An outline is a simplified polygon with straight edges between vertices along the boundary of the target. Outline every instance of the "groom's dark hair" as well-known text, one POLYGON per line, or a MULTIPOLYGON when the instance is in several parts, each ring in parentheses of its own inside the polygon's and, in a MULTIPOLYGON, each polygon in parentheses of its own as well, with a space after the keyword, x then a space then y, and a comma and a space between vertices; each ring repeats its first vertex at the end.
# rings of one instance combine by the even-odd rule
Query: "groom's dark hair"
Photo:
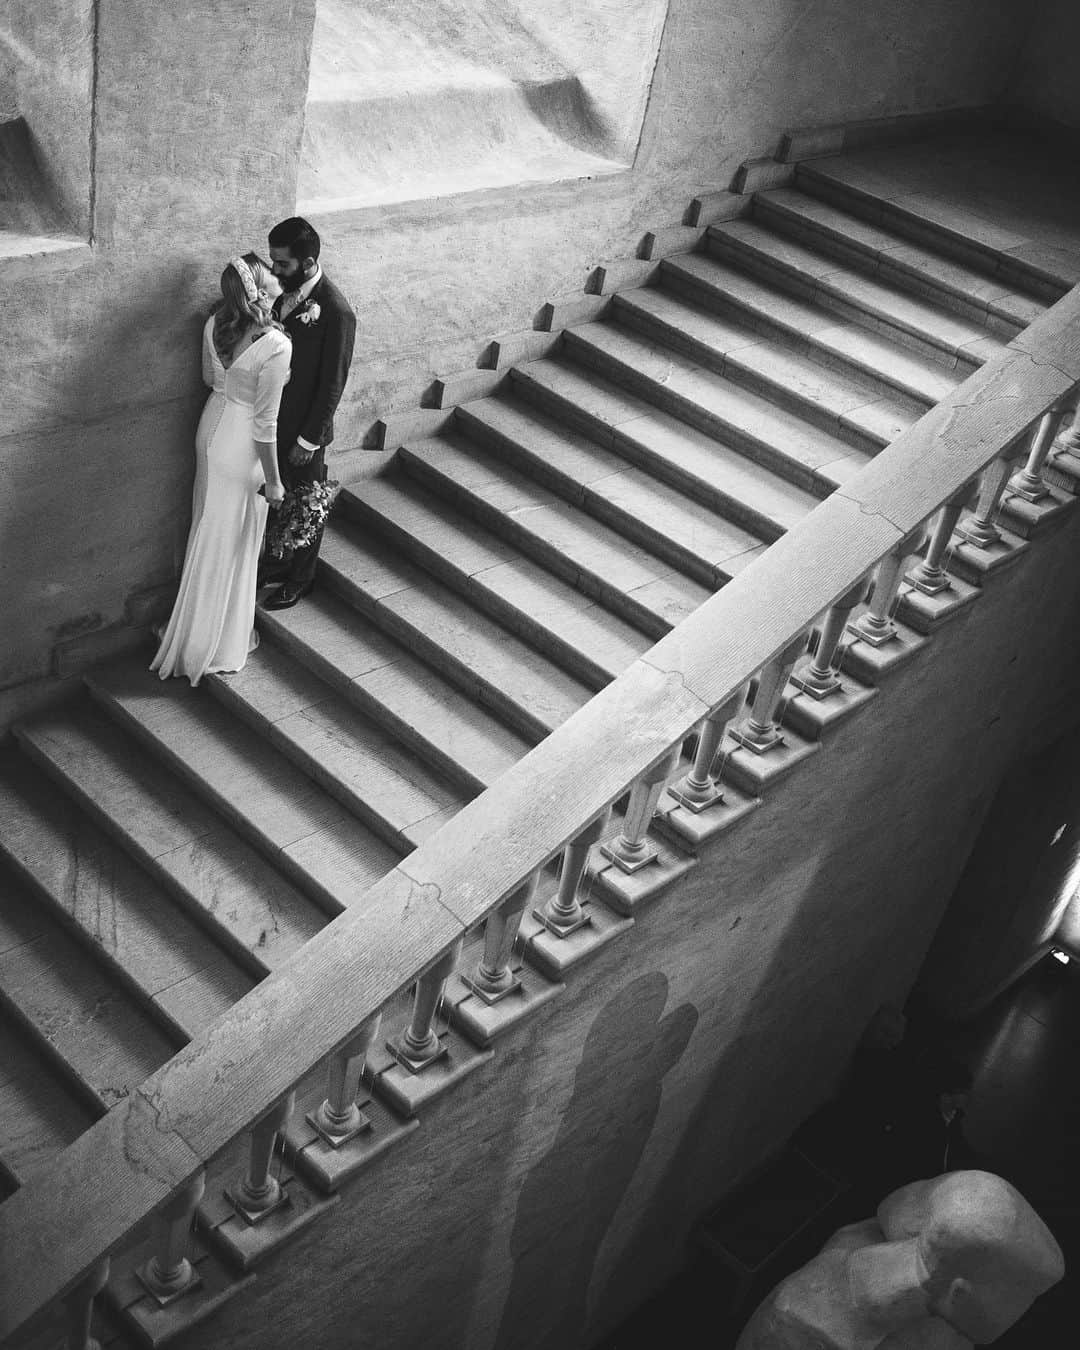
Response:
POLYGON ((291 217, 275 225, 269 232, 268 240, 271 247, 288 248, 294 259, 301 260, 309 257, 318 262, 321 246, 320 236, 312 225, 303 217, 291 217))

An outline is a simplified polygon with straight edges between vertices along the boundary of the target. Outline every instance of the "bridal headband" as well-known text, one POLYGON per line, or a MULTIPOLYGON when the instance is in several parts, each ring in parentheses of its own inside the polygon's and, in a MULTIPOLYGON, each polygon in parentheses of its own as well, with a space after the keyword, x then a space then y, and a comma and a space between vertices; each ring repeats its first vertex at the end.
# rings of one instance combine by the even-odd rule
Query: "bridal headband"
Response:
POLYGON ((258 291, 254 275, 250 267, 244 259, 238 256, 230 261, 229 265, 233 267, 239 276, 245 291, 246 298, 249 302, 253 302, 257 299, 258 291))

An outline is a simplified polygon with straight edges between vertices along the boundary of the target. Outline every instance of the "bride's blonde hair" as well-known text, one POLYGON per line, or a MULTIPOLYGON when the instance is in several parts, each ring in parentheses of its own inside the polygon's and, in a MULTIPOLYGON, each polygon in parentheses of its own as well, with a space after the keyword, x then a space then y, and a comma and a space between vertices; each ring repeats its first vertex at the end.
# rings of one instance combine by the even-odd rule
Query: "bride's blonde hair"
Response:
POLYGON ((265 280, 271 273, 271 265, 254 252, 248 252, 242 256, 256 287, 256 294, 252 299, 248 281, 231 261, 221 275, 220 285, 222 297, 214 312, 213 343, 219 359, 226 361, 230 359, 237 344, 252 327, 259 329, 275 328, 284 332, 282 325, 272 317, 272 302, 265 293, 265 280))

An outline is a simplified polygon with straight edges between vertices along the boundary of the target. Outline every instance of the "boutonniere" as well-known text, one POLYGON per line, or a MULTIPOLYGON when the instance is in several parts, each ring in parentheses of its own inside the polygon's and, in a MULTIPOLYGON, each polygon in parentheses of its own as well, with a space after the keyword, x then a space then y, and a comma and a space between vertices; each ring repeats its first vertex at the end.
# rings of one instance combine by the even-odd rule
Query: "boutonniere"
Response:
POLYGON ((311 324, 317 322, 321 314, 321 306, 316 302, 308 302, 300 312, 298 316, 299 321, 305 324, 311 324))

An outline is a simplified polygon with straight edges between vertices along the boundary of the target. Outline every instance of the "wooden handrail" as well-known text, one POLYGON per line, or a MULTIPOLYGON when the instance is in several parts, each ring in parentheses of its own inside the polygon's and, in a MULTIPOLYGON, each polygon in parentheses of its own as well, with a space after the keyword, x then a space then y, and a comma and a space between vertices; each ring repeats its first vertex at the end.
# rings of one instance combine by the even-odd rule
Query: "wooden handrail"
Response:
POLYGON ((387 1003, 520 886, 770 660, 1080 381, 1080 293, 1078 286, 805 518, 424 843, 302 948, 61 1154, 49 1172, 0 1204, 0 1342, 73 1285, 184 1183, 387 1003))

